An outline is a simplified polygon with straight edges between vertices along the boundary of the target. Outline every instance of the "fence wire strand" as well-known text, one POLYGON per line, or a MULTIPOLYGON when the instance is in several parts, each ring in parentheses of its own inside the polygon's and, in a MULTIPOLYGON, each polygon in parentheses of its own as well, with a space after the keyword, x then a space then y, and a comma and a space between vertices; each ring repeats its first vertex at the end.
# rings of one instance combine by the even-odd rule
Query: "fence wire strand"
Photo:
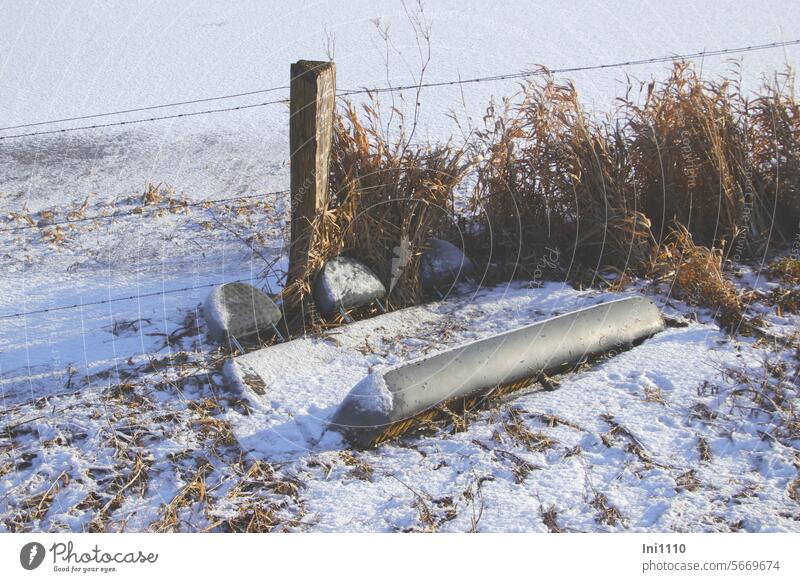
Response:
MULTIPOLYGON (((592 65, 556 68, 551 69, 546 67, 534 70, 479 77, 403 85, 344 90, 336 93, 339 97, 363 94, 372 94, 412 90, 528 78, 548 73, 560 74, 591 71, 718 56, 737 54, 800 45, 800 39, 795 39, 755 45, 702 51, 592 65)), ((257 103, 137 119, 7 135, 0 137, 0 141, 23 138, 138 124, 256 108, 279 104, 289 104, 288 98, 257 103)), ((104 117, 219 100, 236 98, 288 89, 287 85, 234 94, 101 113, 84 115, 48 121, 35 122, 0 128, 1 131, 104 117)))

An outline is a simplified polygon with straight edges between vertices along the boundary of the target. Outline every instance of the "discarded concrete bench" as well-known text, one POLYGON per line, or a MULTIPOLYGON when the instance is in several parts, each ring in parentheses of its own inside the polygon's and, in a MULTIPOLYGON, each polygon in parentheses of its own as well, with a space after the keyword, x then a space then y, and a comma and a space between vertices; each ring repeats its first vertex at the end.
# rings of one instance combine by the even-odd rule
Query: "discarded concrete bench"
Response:
POLYGON ((330 426, 339 431, 355 446, 368 447, 403 433, 412 427, 415 417, 432 410, 438 405, 452 400, 482 397, 494 391, 505 393, 542 374, 571 366, 589 357, 618 349, 628 348, 664 329, 664 324, 658 308, 648 298, 632 297, 600 304, 562 315, 369 374, 353 388, 334 414, 330 426))
POLYGON ((274 333, 281 337, 275 325, 281 320, 281 311, 268 295, 255 287, 242 282, 235 282, 218 286, 212 289, 203 306, 203 312, 210 336, 219 344, 226 344, 230 341, 236 347, 243 351, 241 344, 243 340, 255 337, 259 339, 269 334, 274 333))
POLYGON ((376 275, 364 264, 350 257, 339 256, 328 261, 317 275, 314 285, 314 297, 318 308, 323 315, 328 316, 338 312, 349 324, 350 320, 345 310, 361 307, 376 301, 383 312, 385 310, 379 300, 386 295, 386 289, 376 275))
POLYGON ((446 290, 455 284, 475 276, 476 268, 472 260, 463 253, 461 249, 449 242, 441 239, 432 238, 428 242, 430 249, 423 253, 420 264, 420 273, 423 289, 429 293, 433 292, 442 297, 442 290, 446 290))

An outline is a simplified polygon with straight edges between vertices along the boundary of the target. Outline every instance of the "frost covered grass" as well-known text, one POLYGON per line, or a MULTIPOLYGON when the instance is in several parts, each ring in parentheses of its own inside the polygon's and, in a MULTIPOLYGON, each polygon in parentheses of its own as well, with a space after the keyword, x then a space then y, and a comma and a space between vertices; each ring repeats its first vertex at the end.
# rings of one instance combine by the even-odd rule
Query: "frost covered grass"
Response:
MULTIPOLYGON (((450 410, 411 434, 370 451, 352 451, 331 440, 317 440, 312 423, 298 424, 296 447, 281 445, 290 435, 286 429, 269 429, 269 419, 282 411, 225 384, 221 369, 229 355, 208 343, 201 320, 173 323, 167 349, 162 335, 146 359, 123 358, 84 377, 55 377, 5 402, 0 440, 0 528, 10 531, 797 531, 800 523, 797 398, 797 317, 756 301, 749 306, 784 343, 721 333, 712 310, 675 299, 666 284, 637 282, 628 292, 645 292, 660 304, 673 327, 633 350, 530 387, 512 400, 499 400, 474 410, 450 410)), ((544 286, 519 284, 482 289, 476 297, 455 297, 431 306, 431 313, 450 312, 445 322, 420 320, 415 328, 397 311, 398 325, 387 325, 379 339, 352 348, 352 365, 379 367, 615 296, 607 291, 551 283, 544 286)), ((333 387, 345 393, 352 385, 347 376, 321 370, 296 371, 305 380, 292 389, 296 401, 333 387)), ((741 268, 737 293, 768 292, 785 284, 777 277, 741 268)), ((329 332, 328 344, 344 343, 347 327, 329 332)), ((159 330, 152 316, 136 323, 145 334, 159 330)), ((277 398, 278 385, 265 386, 266 401, 277 398)), ((93 233, 74 232, 75 243, 93 233)), ((116 330, 123 338, 130 328, 121 324, 116 330)), ((4 393, 11 396, 13 383, 4 383, 4 393)))

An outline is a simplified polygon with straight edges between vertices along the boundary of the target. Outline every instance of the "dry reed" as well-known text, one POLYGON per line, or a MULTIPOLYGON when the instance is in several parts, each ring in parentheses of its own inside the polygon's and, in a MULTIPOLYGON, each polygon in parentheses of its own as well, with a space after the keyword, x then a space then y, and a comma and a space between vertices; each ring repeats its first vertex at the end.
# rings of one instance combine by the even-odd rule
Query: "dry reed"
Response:
POLYGON ((477 132, 481 159, 473 208, 484 217, 486 230, 491 237, 493 259, 512 263, 509 274, 531 277, 539 274, 543 265, 553 268, 553 251, 565 263, 575 262, 596 269, 607 264, 622 269, 632 266, 637 268, 647 259, 652 239, 649 220, 631 204, 634 200, 632 167, 624 132, 609 119, 599 123, 584 111, 575 88, 571 83, 559 83, 549 75, 544 80, 531 83, 524 90, 521 103, 512 106, 507 99, 502 107, 490 106, 484 119, 486 129, 477 132))
POLYGON ((770 81, 766 79, 758 96, 753 100, 749 112, 754 138, 754 159, 764 184, 764 196, 771 204, 774 236, 780 244, 790 244, 792 232, 797 232, 800 221, 800 108, 794 92, 795 74, 788 69, 770 81))
POLYGON ((410 146, 403 130, 393 137, 384 129, 378 109, 373 102, 363 105, 363 116, 359 116, 354 106, 348 103, 335 119, 328 206, 312 223, 313 238, 306 273, 288 285, 283 294, 289 317, 289 329, 324 323, 309 304, 314 277, 327 260, 342 254, 361 260, 375 272, 390 292, 386 302, 389 309, 416 304, 422 301, 418 262, 427 240, 433 236, 453 236, 453 194, 468 169, 464 151, 449 144, 434 147, 410 146), (398 273, 399 277, 392 287, 392 261, 401 245, 407 245, 411 259, 398 273))
POLYGON ((725 259, 740 261, 762 254, 768 243, 788 244, 800 226, 800 145, 800 117, 790 72, 778 77, 751 97, 744 96, 738 79, 703 80, 691 63, 676 62, 665 81, 642 84, 639 99, 631 98, 632 84, 615 112, 601 118, 587 114, 572 83, 558 81, 546 72, 524 87, 517 100, 507 99, 488 108, 482 127, 468 146, 411 147, 401 114, 398 132, 388 132, 375 100, 358 109, 346 103, 335 120, 329 204, 313 225, 314 240, 305 274, 287 286, 283 294, 289 331, 341 323, 338 319, 325 322, 315 313, 310 298, 314 276, 327 260, 342 253, 364 261, 389 288, 397 251, 407 241, 411 256, 387 297, 390 309, 420 303, 419 257, 431 235, 456 239, 454 194, 468 174, 475 177, 467 246, 479 261, 490 265, 489 279, 563 277, 592 284, 601 270, 611 268, 628 276, 671 277, 675 290, 689 301, 716 309, 721 322, 730 329, 739 329, 742 302, 724 272, 725 259))
POLYGON ((743 303, 735 286, 723 272, 721 250, 695 244, 687 228, 679 224, 656 251, 647 275, 654 280, 669 283, 671 293, 690 304, 705 307, 716 310, 716 318, 727 330, 734 331, 745 328, 743 303))
POLYGON ((664 240, 676 224, 685 225, 698 243, 707 246, 724 246, 740 236, 749 241, 758 241, 768 229, 763 196, 763 183, 755 167, 752 133, 748 119, 748 105, 737 80, 706 81, 701 78, 691 63, 677 62, 670 75, 662 84, 648 83, 642 106, 626 100, 623 112, 630 142, 631 156, 641 207, 653 223, 653 230, 659 242, 664 240))

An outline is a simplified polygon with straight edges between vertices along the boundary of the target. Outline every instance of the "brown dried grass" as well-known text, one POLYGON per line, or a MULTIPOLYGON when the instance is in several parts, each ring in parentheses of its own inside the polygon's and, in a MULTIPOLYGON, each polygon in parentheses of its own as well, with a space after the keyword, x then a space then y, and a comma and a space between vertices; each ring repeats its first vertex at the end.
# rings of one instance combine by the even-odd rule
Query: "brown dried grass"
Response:
MULTIPOLYGON (((586 113, 573 83, 559 81, 546 72, 521 90, 518 100, 506 99, 487 108, 482 130, 474 131, 470 146, 411 147, 402 116, 398 131, 390 136, 375 100, 358 109, 348 103, 339 112, 335 121, 329 204, 312 225, 314 239, 306 272, 283 290, 287 329, 291 332, 341 324, 338 318, 325 322, 314 310, 310 292, 314 277, 326 260, 343 253, 364 261, 389 287, 396 250, 408 240, 411 258, 388 298, 389 309, 418 304, 422 299, 418 269, 425 241, 432 236, 456 239, 453 194, 474 167, 476 180, 471 203, 473 226, 467 245, 474 257, 491 265, 488 279, 563 277, 591 284, 605 280, 597 274, 607 267, 622 273, 618 281, 629 281, 632 276, 672 277, 675 290, 689 301, 717 310, 722 325, 737 330, 743 303, 723 272, 724 259, 745 260, 763 252, 768 241, 786 245, 800 226, 800 145, 800 109, 794 94, 792 73, 783 73, 751 97, 743 95, 738 79, 704 80, 691 63, 677 61, 665 81, 643 84, 636 100, 631 82, 617 110, 602 118, 586 113)), ((373 314, 364 310, 353 317, 373 314)))
POLYGON ((575 85, 557 82, 551 75, 524 88, 521 104, 513 105, 507 99, 502 107, 490 106, 484 119, 485 129, 478 132, 480 157, 473 209, 484 217, 486 230, 491 234, 492 253, 510 261, 509 275, 533 276, 541 270, 544 255, 552 245, 564 256, 590 267, 612 265, 618 268, 637 267, 647 258, 652 239, 649 220, 635 208, 633 170, 624 133, 611 119, 596 121, 583 110, 575 85))
POLYGON ((754 158, 753 132, 748 121, 748 104, 736 79, 704 80, 690 62, 676 62, 668 79, 659 84, 650 82, 642 106, 625 99, 623 114, 627 123, 631 154, 641 207, 653 223, 653 230, 659 242, 664 240, 676 224, 685 225, 699 243, 708 246, 728 244, 748 230, 748 240, 757 240, 769 230, 764 204, 764 185, 757 170, 754 158))
POLYGON ((605 494, 601 492, 595 492, 594 496, 590 504, 597 512, 595 519, 598 524, 614 527, 620 524, 624 524, 625 521, 619 509, 610 502, 605 494))
POLYGON ((582 108, 575 86, 546 75, 524 87, 517 104, 508 99, 489 107, 475 147, 479 160, 473 209, 484 227, 484 254, 498 264, 504 275, 538 278, 550 271, 563 274, 566 268, 594 273, 607 266, 636 275, 645 274, 658 245, 669 245, 683 226, 698 247, 723 249, 725 256, 740 260, 760 255, 768 241, 786 245, 800 223, 800 144, 800 109, 792 89, 794 76, 787 71, 751 97, 744 96, 737 78, 705 81, 690 62, 676 62, 665 81, 642 84, 638 99, 633 97, 631 82, 618 110, 603 118, 592 117, 582 108), (559 250, 559 260, 554 264, 551 248, 559 250))
POLYGON ((721 250, 702 246, 695 244, 692 236, 684 226, 678 225, 656 251, 648 271, 648 276, 654 280, 668 283, 672 294, 692 305, 701 306, 715 310, 715 318, 722 326, 731 331, 746 330, 747 324, 744 319, 744 305, 736 287, 723 271, 721 250))
POLYGON ((538 453, 546 451, 551 448, 556 444, 556 440, 542 433, 534 432, 527 427, 524 419, 523 412, 515 408, 509 410, 508 418, 503 421, 503 427, 512 440, 518 444, 524 446, 528 451, 538 453))
POLYGON ((206 477, 212 471, 212 466, 208 463, 202 463, 190 481, 178 491, 171 501, 163 505, 160 511, 160 517, 149 526, 149 531, 160 533, 181 531, 183 527, 179 514, 184 510, 197 503, 201 504, 205 510, 205 503, 207 496, 206 477))
POLYGON ((5 525, 11 532, 19 532, 30 531, 38 523, 46 517, 56 497, 62 489, 68 486, 71 481, 71 477, 66 471, 62 471, 50 485, 47 489, 23 501, 16 514, 5 521, 5 525))
POLYGON ((394 137, 389 136, 382 123, 378 107, 373 102, 363 105, 360 116, 353 104, 347 103, 335 118, 328 206, 312 224, 313 238, 306 271, 300 278, 290 283, 282 294, 287 310, 290 330, 300 327, 325 325, 314 311, 310 301, 313 278, 327 260, 342 254, 361 260, 370 267, 389 289, 392 276, 392 260, 402 241, 407 241, 411 260, 403 269, 386 302, 389 309, 418 304, 422 299, 418 260, 426 242, 432 236, 453 236, 453 194, 468 170, 465 151, 449 144, 432 147, 410 146, 403 129, 394 137))
POLYGON ((800 107, 794 91, 795 73, 788 69, 770 80, 766 79, 759 94, 753 101, 749 110, 754 138, 754 159, 764 183, 765 196, 775 203, 774 219, 779 242, 788 243, 792 232, 797 230, 800 219, 800 148, 800 107))

